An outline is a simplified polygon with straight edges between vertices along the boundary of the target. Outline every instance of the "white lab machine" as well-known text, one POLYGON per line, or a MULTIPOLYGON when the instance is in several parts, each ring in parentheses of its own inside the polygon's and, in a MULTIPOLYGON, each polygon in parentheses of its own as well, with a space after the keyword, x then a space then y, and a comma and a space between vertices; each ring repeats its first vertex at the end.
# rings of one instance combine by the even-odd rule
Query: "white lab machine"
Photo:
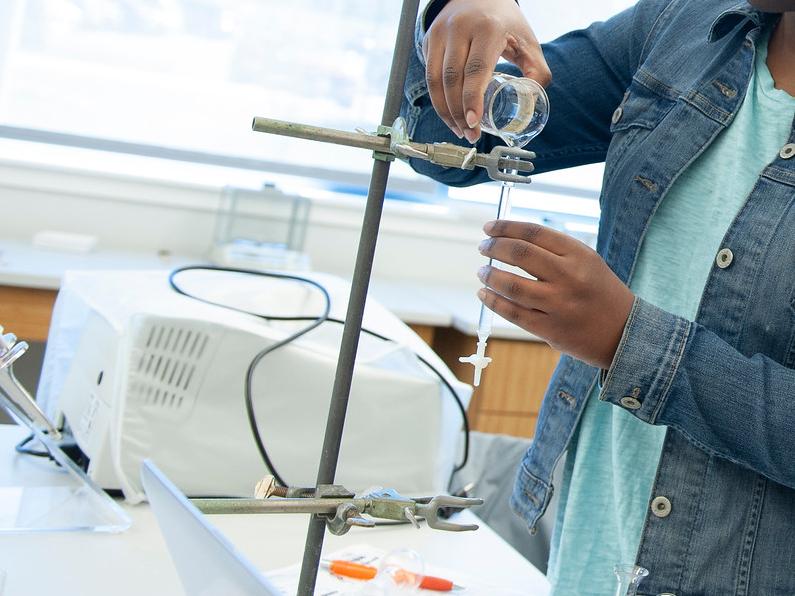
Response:
MULTIPOLYGON (((249 363, 264 348, 285 339, 308 322, 269 321, 183 296, 170 289, 167 272, 113 272, 67 272, 56 302, 37 399, 52 419, 66 419, 78 445, 89 458, 88 475, 102 487, 122 490, 129 502, 144 500, 140 479, 140 463, 149 457, 189 496, 252 496, 256 482, 269 472, 257 451, 246 413, 244 384, 249 363)), ((336 481, 355 491, 376 485, 393 487, 405 494, 434 494, 445 491, 455 462, 460 458, 462 418, 456 402, 437 376, 414 355, 419 354, 450 382, 466 408, 472 388, 457 381, 447 367, 417 335, 385 309, 369 298, 363 327, 395 341, 362 335, 336 481)), ((254 369, 252 397, 260 434, 274 467, 289 485, 314 486, 343 326, 329 322, 265 356, 254 369)), ((316 317, 322 310, 322 294, 306 284, 242 275, 207 271, 185 274, 179 285, 190 294, 246 311, 272 315, 316 317)), ((328 275, 310 274, 330 293, 332 318, 344 319, 349 288, 345 281, 328 275)))

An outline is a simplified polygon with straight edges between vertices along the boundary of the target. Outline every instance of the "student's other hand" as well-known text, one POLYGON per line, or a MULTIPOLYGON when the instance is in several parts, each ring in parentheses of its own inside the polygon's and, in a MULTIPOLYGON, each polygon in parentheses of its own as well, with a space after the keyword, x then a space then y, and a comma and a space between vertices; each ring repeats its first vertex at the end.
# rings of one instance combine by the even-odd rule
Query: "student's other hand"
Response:
POLYGON ((551 80, 551 74, 535 35, 524 17, 515 0, 450 0, 433 21, 423 41, 423 51, 426 62, 426 75, 431 101, 437 113, 460 139, 463 134, 471 143, 479 138, 484 92, 500 56, 518 66, 526 77, 533 78, 545 87, 551 80))
POLYGON ((485 305, 499 315, 541 338, 554 348, 594 366, 606 369, 610 367, 634 301, 634 294, 612 271, 596 252, 581 242, 555 230, 535 224, 502 220, 488 223, 483 228, 489 237, 478 247, 483 255, 520 268, 537 279, 533 280, 484 265, 477 274, 486 287, 479 292, 479 297, 485 305))

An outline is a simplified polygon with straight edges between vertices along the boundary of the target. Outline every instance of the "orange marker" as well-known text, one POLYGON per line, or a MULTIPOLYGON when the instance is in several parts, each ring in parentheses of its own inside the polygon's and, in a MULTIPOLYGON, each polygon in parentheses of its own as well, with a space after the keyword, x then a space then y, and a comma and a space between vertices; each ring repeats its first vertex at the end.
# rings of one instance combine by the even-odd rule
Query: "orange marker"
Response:
MULTIPOLYGON (((321 567, 335 574, 340 576, 363 580, 373 579, 377 574, 378 570, 374 567, 343 560, 321 561, 321 567)), ((432 576, 424 576, 419 586, 422 589, 442 592, 463 589, 463 587, 458 586, 449 580, 432 576)), ((404 572, 408 575, 414 576, 409 572, 404 572)))
POLYGON ((336 575, 363 580, 373 579, 377 573, 377 569, 374 567, 343 560, 337 560, 325 561, 321 561, 321 567, 336 575))

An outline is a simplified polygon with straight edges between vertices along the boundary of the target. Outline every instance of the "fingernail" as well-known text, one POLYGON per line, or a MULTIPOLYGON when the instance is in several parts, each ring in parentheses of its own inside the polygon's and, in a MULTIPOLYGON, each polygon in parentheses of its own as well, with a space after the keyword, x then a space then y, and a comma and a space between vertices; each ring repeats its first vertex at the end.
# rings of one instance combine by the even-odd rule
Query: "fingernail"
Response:
POLYGON ((477 295, 480 300, 484 300, 486 298, 487 294, 486 290, 482 288, 478 290, 477 295))
POLYGON ((452 127, 454 128, 451 128, 452 132, 456 135, 458 139, 463 139, 464 137, 463 132, 462 134, 461 130, 456 127, 452 127))
POLYGON ((468 110, 466 113, 466 121, 470 128, 474 128, 478 123, 478 119, 476 113, 472 110, 468 110))
POLYGON ((476 131, 472 130, 473 129, 469 129, 464 131, 464 135, 469 143, 473 144, 478 141, 479 136, 476 131))
POLYGON ((485 239, 479 244, 478 249, 481 253, 482 253, 487 250, 491 242, 491 239, 485 239))
POLYGON ((480 280, 485 282, 487 278, 489 273, 490 267, 486 265, 484 265, 478 269, 477 275, 480 280))
POLYGON ((494 221, 491 221, 484 224, 483 228, 484 232, 488 234, 489 233, 491 232, 494 226, 494 221))

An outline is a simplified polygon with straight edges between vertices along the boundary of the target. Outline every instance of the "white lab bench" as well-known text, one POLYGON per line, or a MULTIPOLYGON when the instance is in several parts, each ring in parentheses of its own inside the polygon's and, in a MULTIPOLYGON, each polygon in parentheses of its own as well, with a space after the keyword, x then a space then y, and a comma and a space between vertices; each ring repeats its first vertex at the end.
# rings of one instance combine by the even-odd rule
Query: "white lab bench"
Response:
MULTIPOLYGON (((139 269, 170 269, 181 265, 201 263, 203 259, 184 255, 98 251, 80 254, 41 249, 20 242, 0 241, 0 322, 22 339, 46 341, 52 306, 64 272, 68 270, 139 269)), ((496 316, 488 353, 495 360, 484 374, 482 385, 475 391, 469 410, 471 425, 474 430, 528 437, 532 436, 543 393, 559 355, 537 338, 496 316)), ((462 381, 471 382, 472 370, 470 365, 458 363, 458 357, 474 352, 480 305, 476 293, 478 285, 473 273, 473 284, 466 286, 407 280, 372 279, 370 294, 416 331, 442 358, 462 381)))
MULTIPOLYGON (((116 596, 173 596, 182 593, 181 585, 153 515, 147 505, 123 506, 134 522, 130 529, 119 534, 53 533, 0 535, 0 568, 8 574, 4 596, 35 596, 49 594, 68 596, 88 596, 112 594, 116 596)), ((396 526, 370 529, 354 528, 344 536, 327 535, 323 552, 332 552, 356 544, 368 544, 386 551, 402 548, 412 548, 421 554, 427 564, 461 572, 461 577, 476 577, 479 584, 494 585, 494 596, 508 595, 545 596, 550 591, 546 577, 471 513, 463 513, 456 521, 481 524, 476 532, 455 533, 396 526)), ((260 570, 275 570, 301 561, 308 517, 301 515, 211 516, 212 521, 260 570)), ((12 445, 26 435, 23 428, 0 424, 0 486, 8 485, 12 474, 34 481, 48 473, 51 463, 15 453, 12 445)))

